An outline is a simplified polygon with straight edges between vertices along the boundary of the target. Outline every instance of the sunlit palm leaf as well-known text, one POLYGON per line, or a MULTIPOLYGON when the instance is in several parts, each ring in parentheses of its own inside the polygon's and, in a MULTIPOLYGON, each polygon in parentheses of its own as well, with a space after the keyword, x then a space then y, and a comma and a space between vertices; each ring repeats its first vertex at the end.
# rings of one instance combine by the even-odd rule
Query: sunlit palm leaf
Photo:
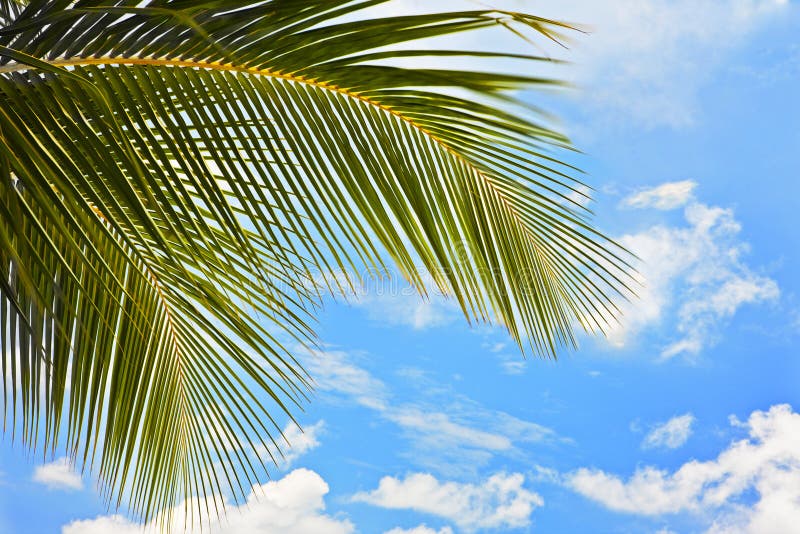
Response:
POLYGON ((587 225, 584 211, 569 197, 579 186, 551 152, 568 141, 535 121, 535 115, 501 91, 556 83, 524 75, 391 67, 380 61, 408 57, 470 55, 465 52, 385 50, 406 41, 502 25, 556 39, 562 25, 527 15, 481 11, 366 20, 357 13, 384 1, 342 1, 192 2, 176 0, 115 2, 43 0, 0 3, 0 38, 0 284, 6 426, 32 446, 65 444, 73 459, 95 471, 107 495, 146 519, 185 498, 230 491, 241 497, 266 466, 247 452, 280 437, 275 411, 291 414, 306 392, 309 380, 293 355, 298 346, 314 344, 310 323, 318 297, 311 281, 322 272, 386 271, 389 259, 421 292, 426 271, 441 290, 457 299, 468 319, 505 323, 513 337, 540 355, 554 355, 560 346, 574 344, 573 326, 599 330, 615 312, 611 297, 625 288, 623 255, 587 225))

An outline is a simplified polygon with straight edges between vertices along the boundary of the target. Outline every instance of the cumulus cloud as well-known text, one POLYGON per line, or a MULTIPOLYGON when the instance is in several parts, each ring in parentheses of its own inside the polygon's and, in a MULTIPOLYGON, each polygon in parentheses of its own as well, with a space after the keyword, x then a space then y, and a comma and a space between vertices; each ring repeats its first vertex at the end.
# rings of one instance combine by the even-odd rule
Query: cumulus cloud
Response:
POLYGON ((448 527, 444 527, 438 530, 430 528, 425 525, 421 525, 410 529, 404 529, 397 527, 385 532, 384 534, 453 534, 452 528, 448 527))
POLYGON ((391 509, 406 509, 438 516, 451 521, 465 531, 474 531, 478 529, 499 529, 520 528, 530 525, 532 512, 544 503, 539 495, 524 488, 525 477, 520 473, 508 474, 501 473, 493 475, 479 485, 442 482, 430 474, 414 473, 403 479, 384 477, 374 491, 355 494, 351 500, 391 509))
MULTIPOLYGON (((517 418, 507 413, 488 409, 466 397, 447 391, 446 400, 435 398, 435 391, 442 389, 434 384, 425 385, 419 401, 393 403, 391 390, 380 380, 353 362, 353 356, 345 352, 332 350, 307 354, 303 363, 315 380, 319 391, 326 392, 340 399, 353 402, 374 412, 382 419, 397 425, 413 447, 415 453, 407 455, 416 465, 450 474, 461 474, 487 464, 495 454, 514 455, 519 453, 518 444, 553 441, 559 438, 552 429, 517 418)), ((415 381, 424 380, 418 376, 415 381)))
MULTIPOLYGON (((329 485, 316 473, 306 469, 296 469, 280 480, 253 487, 246 503, 238 507, 226 502, 228 514, 225 518, 205 522, 202 527, 198 524, 186 528, 187 533, 249 534, 255 532, 262 534, 317 534, 321 532, 328 534, 352 534, 356 529, 347 518, 337 518, 325 513, 324 497, 329 491, 329 485)), ((143 526, 137 525, 118 515, 114 515, 70 522, 62 528, 62 534, 104 534, 111 532, 118 534, 153 534, 159 531, 154 524, 143 526)), ((173 511, 172 520, 176 531, 183 531, 184 521, 184 508, 180 506, 173 511)))
POLYGON ((143 534, 149 531, 145 528, 141 527, 131 522, 126 518, 118 514, 107 516, 100 516, 94 519, 84 520, 76 520, 62 527, 62 534, 105 534, 111 532, 118 534, 143 534))
POLYGON ((307 426, 301 429, 296 423, 290 423, 284 428, 283 433, 286 442, 290 446, 281 448, 283 455, 280 454, 273 445, 266 447, 260 446, 256 449, 256 453, 260 456, 266 457, 270 454, 278 461, 280 469, 284 470, 288 470, 295 461, 303 455, 316 448, 320 445, 319 437, 324 429, 325 421, 319 421, 313 425, 307 426))
POLYGON ((795 532, 800 521, 800 448, 800 414, 794 412, 789 405, 775 405, 767 411, 754 411, 746 423, 732 422, 748 431, 748 437, 732 443, 713 460, 705 461, 690 460, 673 472, 650 466, 641 467, 627 480, 601 470, 582 468, 567 476, 567 484, 579 493, 617 512, 651 516, 687 512, 697 514, 701 519, 710 518, 709 533, 747 533, 758 534, 795 532), (758 495, 754 503, 747 502, 752 494, 758 495))
MULTIPOLYGON (((695 355, 716 342, 719 329, 744 305, 776 300, 781 293, 775 281, 754 271, 744 260, 750 246, 739 238, 741 227, 732 210, 704 204, 693 198, 686 198, 683 210, 683 226, 656 225, 636 234, 624 235, 617 240, 642 259, 637 271, 642 287, 634 301, 620 304, 625 320, 610 332, 609 341, 620 348, 636 333, 646 328, 662 323, 671 328, 673 324, 679 335, 662 348, 661 355, 664 359, 680 355, 695 355)), ((637 193, 638 198, 659 202, 662 198, 655 192, 679 189, 672 184, 666 184, 653 190, 637 193)))
POLYGON ((62 457, 50 463, 35 467, 32 479, 36 482, 44 485, 49 489, 54 490, 77 491, 83 488, 82 478, 79 473, 75 471, 74 467, 67 458, 62 457))
POLYGON ((685 444, 691 435, 692 429, 695 419, 691 412, 683 415, 674 417, 652 429, 645 437, 642 444, 642 448, 664 448, 675 449, 680 447, 685 444))

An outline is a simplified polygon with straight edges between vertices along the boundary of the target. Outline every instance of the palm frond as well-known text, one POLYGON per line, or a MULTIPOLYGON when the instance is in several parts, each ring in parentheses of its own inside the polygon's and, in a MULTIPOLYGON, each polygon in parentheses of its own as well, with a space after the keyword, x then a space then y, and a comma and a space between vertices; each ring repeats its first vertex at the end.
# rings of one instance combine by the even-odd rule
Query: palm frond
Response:
POLYGON ((0 0, 0 25, 4 26, 13 22, 17 18, 24 8, 25 2, 21 0, 0 0))
POLYGON ((291 414, 302 405, 310 382, 291 349, 315 343, 311 324, 319 296, 309 283, 318 272, 387 271, 391 264, 424 293, 423 273, 430 273, 439 289, 456 298, 469 320, 502 322, 521 346, 546 357, 575 344, 574 326, 600 331, 615 314, 613 295, 627 292, 625 253, 589 225, 584 210, 569 198, 581 185, 554 153, 570 143, 507 93, 509 89, 559 86, 558 81, 522 74, 389 66, 384 60, 414 57, 515 57, 523 61, 543 61, 540 57, 481 52, 392 49, 404 42, 499 26, 556 40, 568 26, 530 15, 487 10, 373 19, 356 15, 386 0, 148 1, 33 0, 24 4, 1 2, 0 31, 0 301, 6 425, 26 443, 50 451, 63 444, 76 462, 95 472, 108 498, 146 520, 188 497, 231 491, 240 498, 267 466, 246 451, 280 438, 279 414, 291 414))

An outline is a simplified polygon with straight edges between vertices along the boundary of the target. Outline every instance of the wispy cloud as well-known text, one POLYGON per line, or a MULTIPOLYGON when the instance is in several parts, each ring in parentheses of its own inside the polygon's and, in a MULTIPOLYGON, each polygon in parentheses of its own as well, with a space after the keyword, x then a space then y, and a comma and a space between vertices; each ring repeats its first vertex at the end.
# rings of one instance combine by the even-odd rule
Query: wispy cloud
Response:
POLYGON ((501 363, 501 368, 505 374, 516 375, 523 374, 527 368, 527 362, 523 360, 517 359, 504 359, 501 363))
POLYGON ((581 66, 577 73, 578 80, 586 89, 580 98, 609 122, 623 120, 644 127, 666 126, 679 128, 696 123, 700 114, 699 95, 701 90, 713 80, 713 75, 750 36, 774 23, 788 4, 788 0, 618 0, 599 2, 588 0, 569 0, 545 3, 547 14, 591 25, 592 32, 579 42, 575 55, 581 66))
POLYGON ((651 466, 641 467, 627 480, 600 470, 583 468, 567 476, 567 484, 581 494, 614 511, 649 516, 690 512, 709 519, 709 532, 748 533, 757 534, 794 532, 800 522, 800 448, 800 414, 794 412, 789 405, 777 405, 766 411, 754 411, 746 423, 732 422, 748 431, 748 438, 733 442, 714 459, 707 461, 689 461, 673 472, 651 466), (747 504, 747 492, 754 492, 759 497, 754 505, 747 504))
POLYGON ((446 450, 449 446, 482 449, 489 451, 509 451, 513 446, 512 440, 506 435, 489 432, 454 422, 448 414, 437 412, 432 413, 413 406, 403 406, 388 411, 385 415, 388 419, 402 427, 413 432, 415 436, 434 448, 446 450))
MULTIPOLYGON (((583 88, 578 104, 603 121, 649 127, 685 127, 696 122, 700 113, 699 95, 726 62, 750 37, 774 24, 790 5, 788 0, 584 0, 548 0, 532 3, 528 0, 495 0, 486 4, 502 9, 532 12, 538 15, 579 24, 589 29, 585 36, 573 31, 568 51, 538 38, 536 46, 503 29, 449 36, 445 44, 451 48, 486 49, 488 41, 495 49, 569 59, 574 65, 558 68, 554 75, 566 78, 583 88)), ((468 0, 396 0, 375 10, 377 15, 396 15, 444 10, 471 9, 485 4, 468 0)), ((460 62, 448 57, 448 63, 458 68, 487 68, 473 57, 460 62)), ((494 62, 489 67, 511 69, 511 65, 494 62)), ((537 72, 548 72, 546 65, 540 65, 537 72)))
POLYGON ((642 447, 646 449, 655 448, 662 448, 675 449, 680 447, 687 442, 692 433, 692 427, 695 421, 694 416, 690 413, 674 417, 663 423, 656 425, 645 437, 642 443, 642 447))
MULTIPOLYGON (((517 418, 507 413, 488 409, 464 396, 425 381, 419 399, 412 402, 396 401, 387 385, 356 364, 347 352, 331 350, 309 354, 304 360, 306 367, 316 380, 318 389, 372 410, 382 419, 397 425, 415 451, 407 456, 414 464, 450 474, 473 471, 489 462, 495 454, 520 455, 519 444, 564 441, 552 429, 517 418)), ((418 377, 418 381, 424 381, 424 377, 418 377)))
MULTIPOLYGON (((525 373, 528 367, 529 362, 522 357, 516 346, 510 347, 504 342, 485 342, 480 346, 495 356, 503 373, 509 375, 521 375, 525 373)), ((499 328, 489 329, 489 332, 495 333, 502 332, 499 328)))
POLYGON ((371 491, 358 493, 352 497, 353 501, 366 503, 385 508, 412 510, 445 518, 469 533, 479 529, 513 529, 528 526, 533 511, 544 504, 540 496, 524 487, 525 477, 518 473, 509 474, 501 473, 493 475, 478 485, 441 481, 429 474, 415 472, 402 479, 387 476, 381 479, 377 488, 371 491))
POLYGON ((350 398, 362 406, 379 411, 386 410, 389 393, 387 386, 380 380, 371 375, 368 371, 352 363, 352 355, 344 351, 332 350, 305 352, 304 364, 313 378, 317 389, 321 391, 332 392, 350 398))

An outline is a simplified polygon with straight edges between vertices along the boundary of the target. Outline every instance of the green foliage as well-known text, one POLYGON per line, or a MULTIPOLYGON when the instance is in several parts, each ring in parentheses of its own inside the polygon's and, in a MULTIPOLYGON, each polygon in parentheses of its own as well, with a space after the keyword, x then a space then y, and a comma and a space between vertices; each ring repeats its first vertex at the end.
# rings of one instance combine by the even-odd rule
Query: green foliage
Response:
MULTIPOLYGON (((311 382, 294 355, 315 343, 311 324, 320 296, 312 281, 321 273, 398 270, 423 293, 425 272, 437 287, 457 300, 469 320, 502 322, 520 345, 546 357, 575 342, 574 326, 599 331, 616 312, 611 297, 626 292, 624 253, 590 227, 585 210, 571 199, 581 185, 552 153, 569 144, 506 90, 560 85, 555 81, 522 74, 389 66, 387 59, 511 56, 497 53, 404 49, 397 45, 421 39, 500 26, 521 34, 559 40, 563 24, 523 14, 487 10, 365 20, 358 12, 386 0, 152 1, 5 0, 0 2, 0 306, 5 428, 31 447, 65 448, 74 461, 95 473, 111 503, 147 520, 189 496, 204 497, 229 490, 240 499, 267 466, 248 451, 280 440, 279 416, 299 410, 311 382)), ((528 66, 547 58, 514 56, 528 66)))

